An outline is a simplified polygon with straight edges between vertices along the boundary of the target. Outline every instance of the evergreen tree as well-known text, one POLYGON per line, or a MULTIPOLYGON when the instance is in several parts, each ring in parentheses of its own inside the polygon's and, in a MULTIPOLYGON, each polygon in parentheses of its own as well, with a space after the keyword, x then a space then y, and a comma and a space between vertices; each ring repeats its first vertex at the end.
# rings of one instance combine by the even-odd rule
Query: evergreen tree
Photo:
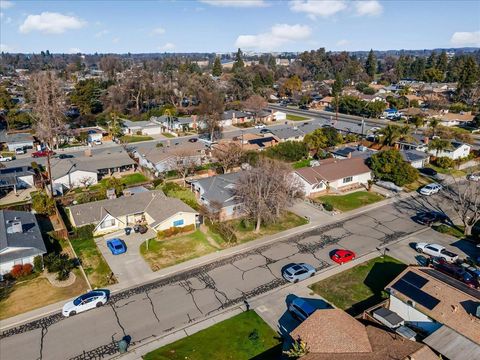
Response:
POLYGON ((437 60, 436 68, 442 72, 445 75, 448 65, 448 59, 445 49, 439 56, 437 60))
POLYGON ((476 94, 475 90, 479 81, 480 73, 479 68, 473 56, 468 56, 465 60, 462 69, 460 70, 457 89, 457 92, 461 99, 469 105, 471 105, 475 102, 476 94))
POLYGON ((243 54, 240 48, 239 48, 237 52, 235 61, 233 65, 232 69, 234 72, 236 71, 244 68, 243 54))
POLYGON ((425 59, 420 57, 418 57, 412 62, 410 70, 411 74, 411 76, 417 80, 421 80, 424 78, 425 74, 425 59))
POLYGON ((338 72, 335 77, 335 81, 333 85, 332 86, 332 95, 335 96, 339 96, 341 93, 343 86, 343 80, 338 72))
POLYGON ((222 68, 221 64, 220 59, 219 57, 216 57, 214 62, 212 71, 212 75, 217 77, 221 75, 222 73, 222 68))
POLYGON ((436 64, 437 61, 435 52, 432 51, 432 52, 428 58, 427 59, 426 64, 426 68, 429 69, 433 68, 437 65, 436 64))
POLYGON ((271 70, 275 71, 276 69, 276 60, 274 56, 270 56, 268 62, 268 66, 271 70))
POLYGON ((377 64, 375 55, 372 48, 372 50, 370 50, 365 66, 366 72, 370 77, 372 79, 374 79, 375 73, 376 75, 377 64))

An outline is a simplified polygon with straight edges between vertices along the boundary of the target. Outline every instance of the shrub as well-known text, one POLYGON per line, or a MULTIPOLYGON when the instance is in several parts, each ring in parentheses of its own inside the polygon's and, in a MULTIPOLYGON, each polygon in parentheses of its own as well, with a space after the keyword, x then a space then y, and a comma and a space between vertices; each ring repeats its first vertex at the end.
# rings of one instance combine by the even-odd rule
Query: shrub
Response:
POLYGON ((195 224, 185 226, 181 227, 172 227, 168 229, 161 231, 160 230, 157 234, 158 239, 163 239, 168 238, 174 236, 178 234, 194 231, 195 229, 195 224))
POLYGON ((211 223, 210 228, 212 231, 218 233, 226 242, 231 243, 236 243, 238 240, 232 226, 226 223, 214 222, 215 223, 211 223))
POLYGON ((88 239, 93 238, 93 231, 95 227, 94 225, 84 225, 86 226, 79 227, 74 229, 74 233, 71 237, 72 240, 77 239, 88 239))
POLYGON ((54 199, 50 197, 44 192, 39 192, 33 196, 32 199, 32 207, 37 213, 47 215, 53 215, 55 212, 55 203, 54 199))
POLYGON ((302 142, 290 141, 280 143, 273 147, 268 148, 264 153, 269 157, 286 161, 297 161, 307 157, 308 155, 308 148, 306 144, 302 142))
POLYGON ((13 278, 18 279, 31 274, 33 270, 33 266, 30 264, 19 265, 21 264, 17 265, 14 265, 11 271, 10 270, 10 274, 13 278))
POLYGON ((399 151, 395 150, 387 150, 378 152, 372 155, 368 161, 368 165, 373 171, 376 177, 382 180, 394 182, 397 186, 401 186, 414 182, 418 177, 418 171, 409 164, 404 161, 399 151))
POLYGON ((334 207, 333 209, 333 205, 327 202, 322 204, 324 209, 327 211, 333 211, 334 207))
POLYGON ((34 258, 34 271, 37 273, 39 273, 43 271, 43 257, 40 255, 39 255, 34 258))
POLYGON ((159 179, 154 179, 153 182, 154 187, 157 188, 158 186, 163 184, 163 179, 157 178, 159 179))
POLYGON ((443 169, 446 169, 453 168, 454 164, 454 161, 451 159, 447 157, 439 157, 435 159, 434 164, 439 167, 443 169))
POLYGON ((57 273, 57 279, 61 281, 67 279, 72 269, 75 268, 75 264, 73 260, 69 258, 67 254, 63 253, 59 254, 51 253, 46 256, 44 260, 45 266, 49 273, 57 273))
POLYGON ((160 148, 164 146, 163 143, 160 142, 155 145, 157 146, 155 147, 160 148))

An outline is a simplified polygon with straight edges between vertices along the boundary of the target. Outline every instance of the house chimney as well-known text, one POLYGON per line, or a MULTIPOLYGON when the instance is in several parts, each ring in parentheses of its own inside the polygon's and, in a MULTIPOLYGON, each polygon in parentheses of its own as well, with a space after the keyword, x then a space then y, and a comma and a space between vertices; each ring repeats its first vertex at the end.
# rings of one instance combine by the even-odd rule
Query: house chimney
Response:
POLYGON ((21 221, 17 220, 16 219, 13 223, 12 221, 11 229, 12 233, 22 233, 23 231, 22 225, 21 221))

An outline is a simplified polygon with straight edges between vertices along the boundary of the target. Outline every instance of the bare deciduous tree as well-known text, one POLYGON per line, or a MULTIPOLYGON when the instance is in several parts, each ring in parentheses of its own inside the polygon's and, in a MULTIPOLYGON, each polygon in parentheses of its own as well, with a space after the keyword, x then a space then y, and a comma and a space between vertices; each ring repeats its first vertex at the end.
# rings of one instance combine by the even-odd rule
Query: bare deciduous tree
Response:
POLYGON ((240 165, 243 155, 243 153, 240 145, 236 143, 231 142, 224 144, 220 144, 214 148, 212 155, 218 162, 222 168, 223 173, 227 173, 234 167, 240 165))
POLYGON ((86 176, 79 179, 79 183, 83 185, 84 188, 88 188, 93 182, 92 178, 88 176, 86 176))
POLYGON ((255 115, 255 120, 257 119, 258 113, 268 105, 267 101, 261 96, 259 95, 253 95, 244 101, 244 108, 247 110, 252 111, 255 115))
POLYGON ((304 196, 303 187, 301 183, 293 176, 289 167, 284 163, 270 159, 261 159, 256 166, 244 173, 240 178, 235 189, 235 194, 241 199, 246 216, 256 222, 256 227, 255 232, 258 232, 262 223, 268 223, 273 222, 280 217, 285 208, 291 204, 293 200, 304 196))
POLYGON ((480 220, 480 182, 469 181, 465 184, 459 182, 453 178, 453 184, 444 189, 443 194, 449 202, 464 226, 464 235, 469 237, 472 233, 473 226, 480 220))
POLYGON ((171 162, 172 169, 176 171, 182 178, 183 182, 183 186, 186 186, 186 177, 193 173, 198 163, 198 159, 195 152, 190 150, 178 150, 173 152, 173 156, 171 162))
MULTIPOLYGON (((62 87, 61 81, 55 73, 50 71, 44 71, 33 74, 30 80, 28 92, 32 110, 33 124, 37 138, 38 138, 51 149, 58 145, 57 137, 65 131, 65 112, 66 108, 65 97, 65 93, 62 87)), ((53 185, 51 179, 50 152, 48 152, 47 161, 51 196, 53 196, 53 185)))
POLYGON ((210 141, 214 141, 214 132, 220 130, 219 123, 224 110, 224 96, 220 92, 203 90, 199 92, 200 107, 199 105, 199 114, 202 115, 202 119, 206 130, 210 137, 210 141))

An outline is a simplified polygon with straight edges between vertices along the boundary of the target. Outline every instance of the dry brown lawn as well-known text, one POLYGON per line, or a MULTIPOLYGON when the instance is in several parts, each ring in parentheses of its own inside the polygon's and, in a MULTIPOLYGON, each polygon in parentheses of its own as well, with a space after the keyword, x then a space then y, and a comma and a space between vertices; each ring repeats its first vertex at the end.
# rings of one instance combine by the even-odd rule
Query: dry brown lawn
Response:
POLYGON ((13 290, 8 297, 0 302, 0 320, 1 320, 32 310, 54 303, 74 297, 88 290, 87 285, 84 278, 79 270, 75 270, 76 279, 75 283, 70 286, 62 288, 52 286, 48 280, 42 276, 14 285, 13 290))

